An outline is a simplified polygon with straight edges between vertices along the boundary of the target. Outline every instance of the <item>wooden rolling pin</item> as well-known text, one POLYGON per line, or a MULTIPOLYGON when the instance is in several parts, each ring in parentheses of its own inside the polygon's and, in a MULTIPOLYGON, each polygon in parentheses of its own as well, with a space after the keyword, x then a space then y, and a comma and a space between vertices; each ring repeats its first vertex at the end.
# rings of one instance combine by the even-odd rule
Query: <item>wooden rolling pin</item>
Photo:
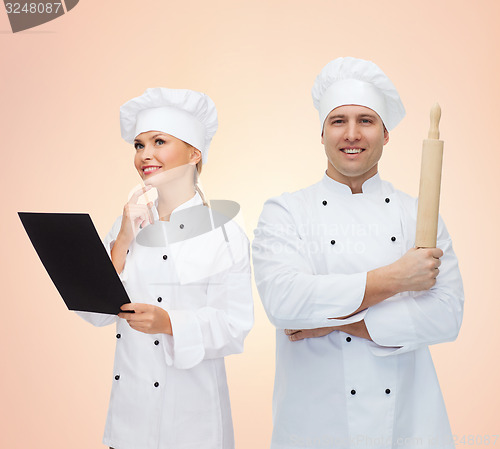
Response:
POLYGON ((416 235, 415 246, 418 248, 436 248, 438 221, 440 193, 442 166, 443 150, 444 141, 439 140, 439 122, 441 115, 441 108, 437 102, 431 109, 430 120, 430 126, 428 139, 423 140, 421 171, 418 205, 416 235))

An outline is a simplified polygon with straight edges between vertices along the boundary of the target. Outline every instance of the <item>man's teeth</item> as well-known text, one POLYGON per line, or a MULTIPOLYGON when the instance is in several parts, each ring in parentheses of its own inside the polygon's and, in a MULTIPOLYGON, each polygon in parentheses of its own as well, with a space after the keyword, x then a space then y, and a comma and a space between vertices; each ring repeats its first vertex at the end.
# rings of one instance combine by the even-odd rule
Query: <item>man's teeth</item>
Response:
POLYGON ((359 148, 353 149, 345 148, 341 150, 344 151, 342 152, 349 154, 354 154, 361 153, 362 151, 362 149, 357 149, 359 148))
POLYGON ((143 168, 143 172, 146 174, 150 173, 158 169, 160 167, 149 167, 144 169, 143 168))

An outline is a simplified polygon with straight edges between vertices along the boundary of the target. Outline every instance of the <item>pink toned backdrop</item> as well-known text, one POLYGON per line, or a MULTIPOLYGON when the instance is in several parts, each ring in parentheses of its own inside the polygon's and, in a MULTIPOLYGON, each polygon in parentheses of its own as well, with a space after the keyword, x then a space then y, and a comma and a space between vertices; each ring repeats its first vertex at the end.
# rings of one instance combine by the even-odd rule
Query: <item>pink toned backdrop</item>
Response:
MULTIPOLYGON (((113 328, 95 329, 66 310, 25 235, 16 214, 17 210, 90 212, 101 235, 105 235, 137 180, 132 164, 133 151, 119 136, 118 106, 143 92, 146 87, 163 86, 201 90, 210 95, 218 106, 220 123, 202 179, 208 197, 233 199, 241 203, 249 236, 255 226, 263 203, 270 196, 309 185, 321 177, 326 164, 318 134, 318 120, 310 98, 310 88, 319 70, 332 58, 349 55, 376 61, 396 83, 409 114, 392 134, 381 164, 381 175, 412 195, 417 195, 421 141, 427 135, 429 107, 438 99, 443 109, 441 136, 446 141, 441 211, 453 236, 466 288, 466 313, 458 341, 431 348, 458 446, 484 446, 489 435, 489 447, 500 433, 498 372, 500 368, 499 298, 497 285, 500 151, 497 147, 500 59, 498 55, 500 4, 497 0, 467 1, 403 1, 271 0, 166 1, 83 0, 65 16, 24 33, 12 34, 2 3, 0 7, 0 124, 2 171, 2 317, 0 328, 0 448, 100 448, 111 382, 114 340, 113 328)), ((227 363, 238 449, 268 448, 271 430, 271 402, 274 362, 274 333, 255 293, 256 322, 243 355, 228 357, 227 363)))

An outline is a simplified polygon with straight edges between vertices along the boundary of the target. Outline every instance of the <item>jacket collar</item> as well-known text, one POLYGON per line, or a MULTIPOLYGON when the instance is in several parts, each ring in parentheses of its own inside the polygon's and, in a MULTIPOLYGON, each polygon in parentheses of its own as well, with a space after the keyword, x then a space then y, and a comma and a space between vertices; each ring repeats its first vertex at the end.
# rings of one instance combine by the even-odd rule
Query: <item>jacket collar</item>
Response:
MULTIPOLYGON (((353 195, 350 187, 331 178, 325 172, 321 184, 329 191, 336 194, 343 195, 353 195)), ((362 186, 362 194, 373 193, 377 193, 381 191, 382 187, 382 181, 378 173, 376 174, 364 182, 362 186)))
MULTIPOLYGON (((185 209, 203 204, 203 200, 201 198, 200 194, 196 191, 193 197, 185 202, 176 207, 171 213, 171 217, 176 213, 184 209, 185 209)), ((155 221, 159 219, 159 215, 157 210, 158 200, 155 201, 155 206, 153 209, 153 214, 155 221)))
POLYGON ((187 201, 183 203, 177 207, 172 211, 171 215, 175 214, 175 213, 187 208, 192 207, 203 204, 201 197, 197 191, 196 191, 193 197, 187 201))

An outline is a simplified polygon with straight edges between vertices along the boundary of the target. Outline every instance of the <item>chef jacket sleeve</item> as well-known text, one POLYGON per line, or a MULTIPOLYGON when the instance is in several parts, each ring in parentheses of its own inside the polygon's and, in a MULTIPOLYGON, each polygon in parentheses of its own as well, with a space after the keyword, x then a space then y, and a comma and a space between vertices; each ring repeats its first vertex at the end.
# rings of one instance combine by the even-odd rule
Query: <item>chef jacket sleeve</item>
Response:
MULTIPOLYGON (((111 229, 105 237, 103 241, 103 244, 111 260, 111 251, 115 242, 121 227, 122 215, 116 219, 111 229)), ((125 261, 125 266, 121 273, 119 273, 119 277, 122 282, 127 279, 127 266, 125 261)))
POLYGON ((345 320, 333 320, 328 318, 351 315, 362 303, 366 285, 366 272, 350 274, 314 274, 313 265, 308 256, 309 248, 301 237, 287 200, 287 195, 267 200, 261 214, 253 243, 253 259, 256 282, 261 299, 270 321, 279 329, 306 329, 324 327, 358 321, 363 318, 363 314, 358 314, 345 320), (336 298, 342 298, 341 302, 336 298))
POLYGON ((117 315, 112 315, 100 313, 89 312, 79 311, 74 312, 83 319, 88 322, 97 327, 100 327, 115 323, 117 319, 117 315))
POLYGON ((206 359, 220 358, 230 354, 242 352, 244 339, 253 325, 253 304, 251 286, 251 274, 249 256, 249 245, 248 240, 238 226, 233 223, 225 226, 229 241, 226 249, 231 252, 235 262, 226 270, 210 277, 208 282, 206 306, 191 310, 169 310, 173 336, 165 335, 164 338, 173 343, 173 352, 168 356, 172 358, 174 367, 181 369, 189 369, 206 359))
MULTIPOLYGON (((118 316, 98 313, 77 311, 76 313, 83 319, 87 321, 95 326, 99 327, 108 325, 116 322, 118 316)), ((116 218, 116 220, 111 229, 105 237, 103 241, 103 244, 111 260, 111 250, 118 234, 121 226, 121 221, 122 217, 116 218)), ((122 281, 126 278, 126 271, 125 269, 118 275, 122 281)))
MULTIPOLYGON (((374 347, 373 351, 375 355, 391 355, 411 351, 423 346, 449 341, 456 339, 462 322, 464 297, 464 292, 457 259, 452 246, 452 242, 445 226, 440 216, 439 221, 437 247, 442 249, 444 254, 441 259, 440 272, 436 279, 436 284, 431 289, 420 292, 406 292, 387 299, 369 308, 364 319, 369 333, 372 339, 379 347, 374 347)), ((415 240, 416 218, 416 204, 405 229, 407 249, 413 246, 415 240)))

